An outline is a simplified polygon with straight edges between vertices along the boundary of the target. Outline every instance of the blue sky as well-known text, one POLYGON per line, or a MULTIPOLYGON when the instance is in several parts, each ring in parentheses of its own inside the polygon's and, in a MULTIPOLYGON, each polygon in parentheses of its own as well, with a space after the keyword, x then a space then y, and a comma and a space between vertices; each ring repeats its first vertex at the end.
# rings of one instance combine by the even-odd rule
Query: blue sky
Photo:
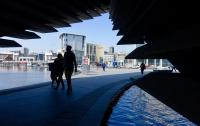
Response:
MULTIPOLYGON (((27 40, 17 39, 5 37, 4 38, 15 40, 23 46, 29 48, 30 52, 44 52, 50 50, 57 52, 58 49, 60 49, 60 44, 59 35, 63 33, 69 33, 74 34, 85 35, 86 37, 86 42, 94 43, 96 44, 100 44, 105 47, 105 50, 108 50, 108 47, 113 46, 115 47, 115 51, 120 52, 126 52, 128 53, 132 51, 135 47, 134 45, 116 45, 122 36, 116 36, 116 35, 118 31, 113 31, 112 28, 112 23, 110 19, 109 18, 109 14, 103 14, 103 15, 99 17, 95 17, 95 18, 90 20, 86 20, 80 23, 71 24, 72 26, 73 27, 68 27, 56 29, 60 32, 48 33, 42 34, 38 33, 39 36, 41 36, 41 39, 35 39, 27 40)), ((6 48, 4 49, 0 48, 0 50, 18 50, 21 48, 6 48)))

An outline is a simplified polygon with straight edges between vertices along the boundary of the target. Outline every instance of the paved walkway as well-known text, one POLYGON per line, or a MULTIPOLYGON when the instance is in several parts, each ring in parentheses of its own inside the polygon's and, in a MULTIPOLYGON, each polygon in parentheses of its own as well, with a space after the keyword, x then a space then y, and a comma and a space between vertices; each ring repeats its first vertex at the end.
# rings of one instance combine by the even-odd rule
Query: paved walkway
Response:
POLYGON ((87 77, 78 77, 78 76, 73 79, 73 93, 71 96, 67 95, 66 90, 55 90, 50 87, 50 82, 43 83, 44 86, 33 88, 30 87, 21 91, 9 92, 6 94, 0 94, 0 126, 34 126, 51 125, 55 125, 63 126, 61 125, 74 126, 78 125, 87 126, 95 126, 99 125, 104 114, 111 100, 116 93, 119 90, 130 82, 130 77, 137 78, 141 76, 139 72, 132 73, 127 73, 111 75, 106 74, 101 76, 87 77))

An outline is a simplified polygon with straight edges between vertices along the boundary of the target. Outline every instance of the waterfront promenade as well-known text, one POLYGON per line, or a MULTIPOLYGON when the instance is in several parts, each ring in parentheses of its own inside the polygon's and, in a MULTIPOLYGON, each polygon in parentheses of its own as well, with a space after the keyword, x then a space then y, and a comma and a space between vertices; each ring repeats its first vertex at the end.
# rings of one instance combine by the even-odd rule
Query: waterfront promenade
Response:
POLYGON ((11 91, 6 91, 0 94, 0 112, 1 110, 0 119, 1 119, 0 124, 2 126, 21 126, 30 125, 28 126, 56 125, 63 126, 61 125, 74 126, 79 125, 90 126, 94 126, 99 125, 109 104, 116 93, 120 90, 125 86, 131 82, 130 77, 137 78, 141 77, 139 70, 127 69, 111 69, 104 72, 100 69, 95 72, 95 70, 84 74, 77 75, 73 77, 73 94, 69 96, 66 92, 66 90, 57 90, 51 89, 50 82, 46 82, 39 84, 42 86, 30 86, 21 90, 20 89, 11 91))

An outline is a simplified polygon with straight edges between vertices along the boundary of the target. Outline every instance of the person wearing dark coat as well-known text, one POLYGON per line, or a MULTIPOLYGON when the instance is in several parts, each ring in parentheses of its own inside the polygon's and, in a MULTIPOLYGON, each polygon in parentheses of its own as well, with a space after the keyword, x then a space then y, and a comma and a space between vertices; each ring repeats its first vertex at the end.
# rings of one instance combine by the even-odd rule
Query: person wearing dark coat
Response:
POLYGON ((52 81, 51 84, 52 89, 54 87, 54 83, 55 81, 57 85, 58 81, 57 83, 57 76, 56 78, 57 74, 56 76, 55 64, 53 63, 49 63, 48 66, 49 64, 50 77, 52 81))
POLYGON ((65 76, 67 80, 67 84, 68 88, 67 89, 67 93, 70 94, 72 93, 72 86, 71 77, 73 73, 75 67, 75 72, 77 72, 77 67, 75 54, 71 51, 72 47, 68 45, 66 48, 66 51, 64 55, 64 68, 65 76))
POLYGON ((142 76, 144 72, 144 69, 146 69, 146 67, 144 63, 142 62, 140 66, 142 76))
POLYGON ((62 54, 59 53, 57 56, 58 57, 54 60, 55 70, 57 81, 57 85, 55 89, 58 89, 61 82, 62 86, 62 90, 63 89, 65 88, 64 83, 62 76, 63 76, 64 69, 63 64, 64 66, 64 59, 62 55, 62 54))

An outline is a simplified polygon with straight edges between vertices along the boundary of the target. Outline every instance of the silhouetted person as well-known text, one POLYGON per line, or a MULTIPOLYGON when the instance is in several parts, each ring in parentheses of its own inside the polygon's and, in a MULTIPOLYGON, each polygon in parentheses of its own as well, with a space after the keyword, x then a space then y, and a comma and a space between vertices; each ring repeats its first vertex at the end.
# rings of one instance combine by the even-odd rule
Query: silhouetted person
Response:
POLYGON ((68 45, 66 48, 66 51, 64 55, 64 66, 65 76, 67 80, 67 84, 68 88, 67 89, 67 93, 70 94, 72 93, 72 88, 71 77, 74 70, 74 66, 75 68, 75 72, 77 72, 77 68, 76 59, 75 55, 71 50, 72 47, 68 45))
POLYGON ((56 64, 52 63, 47 64, 49 65, 49 70, 51 73, 50 72, 50 77, 52 81, 52 82, 51 86, 54 87, 54 82, 56 81, 57 84, 57 79, 56 74, 55 65, 56 64))
POLYGON ((142 76, 144 72, 144 69, 146 69, 146 67, 144 63, 142 62, 140 66, 142 76))
POLYGON ((57 81, 57 85, 55 89, 58 89, 61 82, 62 86, 62 89, 64 89, 64 82, 62 76, 63 76, 64 68, 63 67, 64 63, 64 59, 62 55, 63 54, 58 54, 56 59, 54 61, 55 68, 56 78, 58 78, 57 81))
POLYGON ((106 64, 104 62, 102 65, 103 71, 105 71, 106 64))

